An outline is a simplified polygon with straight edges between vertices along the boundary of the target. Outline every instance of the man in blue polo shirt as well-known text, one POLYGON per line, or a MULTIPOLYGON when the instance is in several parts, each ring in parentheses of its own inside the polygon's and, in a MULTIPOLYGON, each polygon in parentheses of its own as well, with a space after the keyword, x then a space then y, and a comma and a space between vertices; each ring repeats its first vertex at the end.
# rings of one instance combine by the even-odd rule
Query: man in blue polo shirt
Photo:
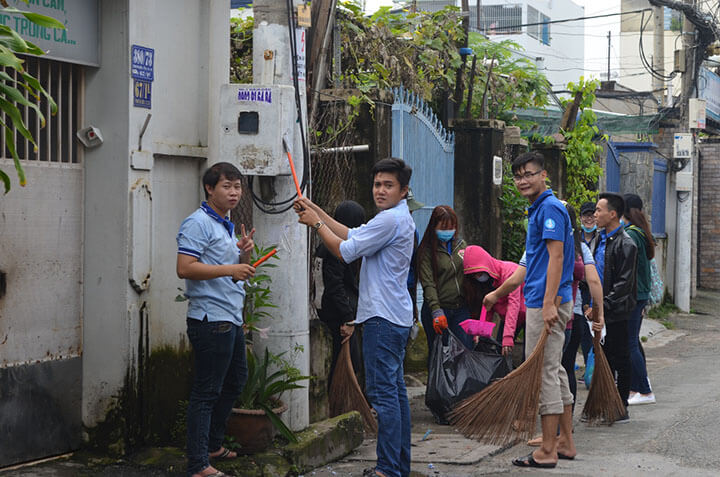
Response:
POLYGON ((539 340, 544 329, 549 333, 545 347, 539 410, 541 416, 542 444, 538 449, 524 457, 513 460, 513 464, 524 467, 555 468, 558 458, 571 459, 575 457, 576 451, 572 436, 572 408, 573 398, 568 385, 568 377, 561 363, 566 324, 572 316, 572 282, 574 258, 574 244, 569 216, 565 207, 545 184, 547 173, 544 169, 544 157, 536 151, 519 155, 512 163, 512 171, 516 187, 520 193, 530 201, 526 247, 527 268, 524 291, 527 310, 526 314, 525 353, 529 356, 539 340), (557 437, 558 424, 561 432, 557 437))
MULTIPOLYGON (((371 405, 376 412, 378 421, 377 464, 374 469, 367 469, 363 476, 406 477, 410 472, 410 410, 404 380, 403 364, 405 349, 413 322, 413 307, 407 285, 407 280, 413 248, 415 226, 408 209, 406 198, 412 170, 401 159, 390 158, 378 161, 373 168, 373 199, 380 212, 367 223, 357 228, 350 229, 334 220, 318 206, 304 198, 296 201, 295 209, 303 223, 314 228, 330 252, 348 264, 362 257, 362 262, 359 280, 359 296, 355 324, 363 324, 363 353, 365 365, 366 392, 371 405)), ((344 326, 342 332, 351 335, 353 326, 344 326)))
POLYGON ((177 275, 187 281, 185 294, 188 299, 187 333, 194 352, 194 378, 187 411, 187 476, 202 477, 219 473, 208 460, 235 458, 237 454, 222 447, 226 422, 235 400, 242 390, 247 378, 246 356, 242 314, 245 294, 244 280, 254 275, 255 268, 248 264, 253 244, 254 229, 247 235, 243 225, 241 239, 237 241, 234 234, 234 226, 227 216, 240 200, 242 190, 241 173, 234 165, 220 162, 211 167, 202 175, 206 201, 181 224, 178 235, 177 275))

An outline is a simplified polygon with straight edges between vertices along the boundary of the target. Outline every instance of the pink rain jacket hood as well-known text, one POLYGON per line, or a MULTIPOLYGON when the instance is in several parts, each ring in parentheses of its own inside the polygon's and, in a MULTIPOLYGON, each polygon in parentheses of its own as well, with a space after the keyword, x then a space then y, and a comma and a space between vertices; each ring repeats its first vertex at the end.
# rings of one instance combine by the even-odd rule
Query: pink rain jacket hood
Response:
MULTIPOLYGON (((487 272, 493 280, 493 286, 497 288, 509 278, 518 267, 516 263, 498 260, 494 258, 480 246, 471 245, 465 248, 463 260, 464 274, 471 274, 487 272)), ((523 285, 499 300, 491 310, 497 313, 505 318, 502 342, 502 346, 513 346, 515 331, 518 325, 524 323, 526 308, 524 302, 523 285)))

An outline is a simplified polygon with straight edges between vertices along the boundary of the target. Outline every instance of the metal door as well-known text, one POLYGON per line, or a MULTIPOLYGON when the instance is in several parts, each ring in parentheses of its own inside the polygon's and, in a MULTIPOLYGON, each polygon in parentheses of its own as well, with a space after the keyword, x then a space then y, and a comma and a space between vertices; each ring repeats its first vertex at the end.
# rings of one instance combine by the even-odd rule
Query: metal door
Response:
POLYGON ((83 181, 82 153, 73 135, 81 123, 79 116, 83 76, 82 67, 45 59, 26 58, 26 67, 51 94, 58 104, 59 112, 52 117, 46 100, 39 103, 48 121, 44 129, 31 109, 20 108, 26 123, 38 142, 37 151, 17 133, 13 138, 27 177, 27 186, 18 186, 12 159, 8 158, 4 135, 0 142, 0 166, 14 179, 11 191, 0 199, 0 272, 4 286, 0 288, 0 467, 19 462, 62 453, 78 448, 81 442, 82 352, 82 327, 83 181))

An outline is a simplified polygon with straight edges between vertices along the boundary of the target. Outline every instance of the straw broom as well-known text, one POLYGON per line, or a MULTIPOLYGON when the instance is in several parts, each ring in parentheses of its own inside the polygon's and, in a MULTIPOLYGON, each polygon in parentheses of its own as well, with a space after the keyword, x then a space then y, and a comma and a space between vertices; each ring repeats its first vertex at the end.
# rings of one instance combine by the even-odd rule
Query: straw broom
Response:
POLYGON ((366 400, 355 375, 350 354, 349 336, 343 342, 338 358, 332 378, 329 393, 329 404, 331 417, 337 416, 351 411, 356 410, 361 414, 366 432, 376 434, 377 432, 377 423, 370 407, 366 400))
POLYGON ((496 381, 481 391, 459 403, 450 414, 450 420, 464 436, 491 444, 503 446, 514 442, 519 439, 525 440, 531 437, 534 431, 538 412, 544 354, 548 332, 544 330, 534 350, 523 364, 506 376, 496 381))
MULTIPOLYGON (((616 386, 614 377, 600 342, 601 333, 596 332, 593 340, 594 346, 595 364, 588 396, 582 412, 582 417, 591 425, 598 425, 603 424, 610 425, 625 414, 626 410, 616 386)), ((598 320, 598 309, 593 306, 593 322, 598 320)))

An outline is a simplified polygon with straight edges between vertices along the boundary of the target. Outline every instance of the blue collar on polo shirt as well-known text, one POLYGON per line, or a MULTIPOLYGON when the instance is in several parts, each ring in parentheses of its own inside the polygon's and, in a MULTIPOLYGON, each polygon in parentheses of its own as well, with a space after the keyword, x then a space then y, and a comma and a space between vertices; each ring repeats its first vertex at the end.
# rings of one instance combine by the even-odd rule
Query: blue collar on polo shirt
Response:
POLYGON ((601 230, 600 233, 604 240, 611 237, 621 229, 624 228, 622 224, 615 229, 608 233, 606 233, 605 229, 601 230))
POLYGON ((204 201, 201 204, 201 209, 209 215, 212 218, 223 226, 228 232, 231 238, 233 237, 234 229, 234 224, 226 217, 222 217, 204 201))

